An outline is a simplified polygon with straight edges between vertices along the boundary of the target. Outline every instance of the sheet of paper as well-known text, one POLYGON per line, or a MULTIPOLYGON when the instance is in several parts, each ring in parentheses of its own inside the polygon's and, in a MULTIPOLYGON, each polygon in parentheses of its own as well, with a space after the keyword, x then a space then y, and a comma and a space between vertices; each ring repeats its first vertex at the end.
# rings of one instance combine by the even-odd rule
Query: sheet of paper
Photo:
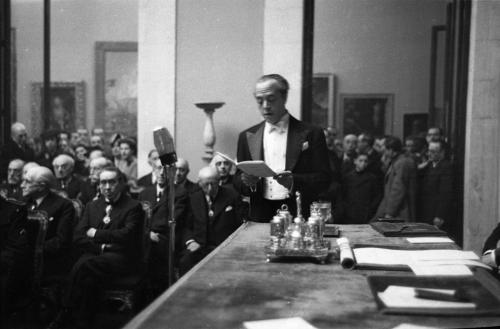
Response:
POLYGON ((287 329, 317 329, 302 318, 298 317, 294 317, 292 318, 275 319, 256 321, 249 321, 242 323, 246 329, 274 329, 278 328, 287 329))
POLYGON ((407 238, 406 238, 408 242, 416 244, 419 244, 424 243, 422 244, 431 243, 454 243, 454 241, 447 237, 409 237, 407 238))
POLYGON ((466 302, 461 302, 447 301, 418 298, 415 295, 415 290, 413 287, 397 286, 391 286, 393 285, 387 287, 384 292, 379 292, 378 296, 387 307, 398 308, 423 308, 446 309, 475 309, 476 305, 474 303, 466 302))
POLYGON ((427 262, 418 262, 416 263, 408 264, 415 275, 424 276, 472 276, 473 274, 471 270, 465 265, 449 264, 440 264, 436 265, 432 264, 427 264, 427 262))
POLYGON ((256 160, 252 161, 246 161, 240 162, 235 166, 247 174, 259 177, 272 177, 277 175, 264 161, 260 160, 256 160))
POLYGON ((440 329, 437 327, 423 326, 407 323, 402 323, 391 329, 440 329))
POLYGON ((445 263, 452 260, 455 261, 455 264, 460 264, 457 260, 479 260, 479 257, 473 251, 449 250, 401 250, 382 248, 355 248, 353 250, 356 261, 357 264, 378 265, 407 265, 422 261, 443 261, 445 263))
POLYGON ((444 259, 445 260, 425 260, 421 262, 423 262, 429 266, 434 265, 434 266, 443 265, 464 265, 482 267, 486 269, 491 270, 491 267, 477 260, 457 259, 452 259, 448 260, 444 259))

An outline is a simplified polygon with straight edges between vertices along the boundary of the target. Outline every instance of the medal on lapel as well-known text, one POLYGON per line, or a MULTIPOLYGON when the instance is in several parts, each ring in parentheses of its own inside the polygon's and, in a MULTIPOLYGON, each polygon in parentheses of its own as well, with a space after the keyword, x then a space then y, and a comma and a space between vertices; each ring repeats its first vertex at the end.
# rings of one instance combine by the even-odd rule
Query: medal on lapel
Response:
POLYGON ((103 219, 103 223, 106 225, 108 225, 111 221, 110 215, 112 207, 111 205, 107 205, 105 210, 106 214, 104 218, 103 219))

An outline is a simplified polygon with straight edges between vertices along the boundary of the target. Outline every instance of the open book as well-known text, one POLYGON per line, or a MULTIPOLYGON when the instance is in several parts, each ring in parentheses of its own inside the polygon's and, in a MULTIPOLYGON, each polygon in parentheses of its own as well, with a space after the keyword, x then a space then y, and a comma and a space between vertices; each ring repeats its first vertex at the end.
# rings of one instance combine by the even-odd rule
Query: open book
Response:
POLYGON ((259 160, 246 161, 238 162, 230 158, 229 156, 219 152, 215 153, 228 161, 232 163, 239 169, 247 174, 259 177, 273 177, 279 174, 275 172, 263 161, 259 160))

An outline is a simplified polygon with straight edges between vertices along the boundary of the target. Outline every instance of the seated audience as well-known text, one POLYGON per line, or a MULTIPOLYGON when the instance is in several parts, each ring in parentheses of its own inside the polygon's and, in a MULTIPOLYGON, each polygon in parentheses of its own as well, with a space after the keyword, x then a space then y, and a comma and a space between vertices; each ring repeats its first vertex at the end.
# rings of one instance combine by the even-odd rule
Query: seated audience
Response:
POLYGON ((151 167, 152 168, 152 172, 141 177, 138 181, 138 185, 142 187, 146 187, 154 185, 156 183, 156 179, 154 167, 156 160, 159 159, 159 155, 157 150, 156 149, 152 149, 148 154, 148 163, 151 167))
POLYGON ((48 276, 62 274, 66 273, 69 262, 71 244, 74 225, 75 210, 71 201, 58 195, 50 190, 55 187, 55 178, 53 173, 48 168, 41 166, 37 166, 29 169, 24 177, 21 186, 23 192, 23 196, 28 204, 29 210, 40 210, 46 212, 49 219, 44 246, 44 275, 48 276))
POLYGON ((70 146, 74 149, 76 149, 77 145, 81 144, 78 132, 71 132, 70 137, 70 146))
POLYGON ((156 158, 156 160, 153 164, 153 174, 156 179, 155 184, 147 187, 140 192, 138 198, 139 201, 146 201, 153 207, 157 205, 160 201, 167 191, 167 179, 166 174, 160 160, 156 158))
POLYGON ((114 163, 115 167, 121 158, 120 147, 119 143, 122 138, 121 134, 115 133, 110 138, 109 143, 110 141, 111 151, 111 159, 114 163))
POLYGON ((70 156, 65 154, 61 154, 54 159, 52 164, 56 179, 57 179, 56 189, 62 193, 61 195, 71 199, 75 199, 81 190, 82 181, 73 173, 75 163, 74 159, 70 156))
POLYGON ((22 178, 24 179, 25 176, 29 169, 40 166, 38 163, 34 162, 26 162, 28 163, 24 164, 22 172, 22 178))
POLYGON ((100 290, 117 278, 137 273, 141 270, 142 242, 144 212, 139 202, 131 198, 124 190, 126 186, 126 178, 116 167, 106 167, 101 172, 99 178, 101 195, 99 199, 92 201, 86 206, 83 217, 75 229, 75 246, 80 251, 81 255, 71 270, 69 282, 63 301, 63 309, 51 324, 50 328, 57 328, 66 324, 73 324, 78 328, 93 328, 93 322, 97 308, 96 299, 100 290))
POLYGON ((112 166, 112 162, 109 159, 102 157, 91 160, 90 162, 88 179, 83 182, 81 186, 81 191, 77 198, 82 202, 83 206, 84 205, 100 197, 99 180, 99 175, 103 168, 107 167, 112 166))
POLYGON ((382 196, 382 192, 380 186, 378 177, 367 169, 369 164, 369 156, 364 153, 359 153, 355 159, 355 169, 347 174, 344 178, 342 189, 344 204, 343 208, 344 212, 342 217, 338 218, 336 223, 349 224, 366 224, 374 215, 382 196))
POLYGON ((87 146, 88 148, 90 145, 90 138, 88 129, 84 128, 80 128, 76 130, 78 134, 79 142, 80 143, 87 146))
POLYGON ((7 181, 0 185, 0 194, 5 198, 10 198, 21 201, 22 199, 22 190, 20 186, 22 181, 22 177, 23 169, 25 162, 20 159, 15 159, 9 162, 7 173, 7 181))
POLYGON ((11 125, 11 132, 10 139, 1 147, 0 152, 0 179, 5 179, 7 176, 7 168, 10 161, 14 159, 20 159, 27 162, 35 160, 34 150, 27 145, 28 137, 27 133, 26 128, 22 123, 17 122, 11 125))
POLYGON ((219 186, 219 176, 217 170, 212 167, 204 167, 199 172, 199 185, 201 189, 194 192, 190 195, 189 208, 184 235, 185 247, 186 248, 181 258, 179 267, 181 275, 185 273, 209 253, 213 250, 241 225, 242 221, 238 216, 239 198, 238 194, 232 189, 224 186, 219 186))
POLYGON ((414 222, 416 215, 416 193, 417 195, 416 166, 414 160, 403 155, 402 143, 399 138, 392 136, 386 136, 384 144, 384 155, 389 161, 389 166, 385 175, 384 195, 376 213, 376 218, 383 218, 390 219, 396 217, 400 218, 406 221, 414 222))
POLYGON ((187 176, 190 170, 188 161, 179 157, 176 163, 175 186, 176 189, 181 189, 185 190, 189 194, 190 194, 199 188, 198 185, 189 180, 187 176))
POLYGON ((0 326, 8 320, 9 314, 13 311, 13 307, 17 304, 22 295, 28 293, 30 275, 33 264, 28 231, 27 228, 27 210, 24 204, 17 201, 10 201, 0 196, 0 228, 0 326))
POLYGON ((104 151, 98 148, 96 149, 91 149, 89 152, 89 161, 90 161, 97 158, 105 157, 104 151))
POLYGON ((419 182, 418 205, 417 209, 419 221, 429 223, 450 233, 454 225, 452 212, 453 190, 453 173, 452 164, 445 157, 446 149, 445 142, 441 140, 430 142, 428 149, 428 156, 429 160, 419 174, 419 182))
POLYGON ((127 138, 124 138, 119 141, 120 151, 120 159, 115 166, 126 176, 129 187, 137 187, 137 160, 135 156, 136 144, 132 140, 127 138))
POLYGON ((99 148, 103 149, 104 147, 104 142, 101 136, 97 135, 92 135, 90 138, 90 147, 93 148, 99 148))

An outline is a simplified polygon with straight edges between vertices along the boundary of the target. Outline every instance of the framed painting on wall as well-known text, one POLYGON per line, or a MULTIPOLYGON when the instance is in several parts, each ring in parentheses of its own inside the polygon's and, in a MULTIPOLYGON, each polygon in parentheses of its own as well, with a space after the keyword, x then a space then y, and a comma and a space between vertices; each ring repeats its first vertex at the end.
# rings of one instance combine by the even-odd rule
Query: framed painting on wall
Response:
POLYGON ((428 127, 428 119, 429 115, 426 113, 414 113, 410 114, 404 114, 403 119, 403 138, 405 139, 410 136, 414 136, 425 137, 428 127))
POLYGON ((335 75, 328 73, 318 73, 313 75, 312 90, 311 122, 311 123, 324 128, 334 125, 335 109, 335 75))
POLYGON ((96 85, 96 109, 95 118, 96 126, 103 128, 108 136, 116 132, 126 136, 133 137, 137 136, 137 71, 138 63, 137 42, 96 42, 95 48, 96 64, 95 69, 96 85))
POLYGON ((344 136, 348 134, 353 134, 358 135, 364 132, 370 133, 374 136, 380 136, 388 134, 392 134, 393 127, 392 126, 393 114, 394 94, 341 94, 340 99, 341 108, 340 113, 341 130, 344 136))
POLYGON ((43 93, 43 82, 37 82, 31 83, 31 103, 32 125, 32 135, 39 136, 43 131, 50 130, 62 130, 70 132, 75 131, 79 128, 86 126, 85 117, 86 117, 85 102, 85 84, 82 80, 81 82, 52 82, 50 91, 51 99, 50 103, 51 107, 48 109, 43 109, 42 103, 43 93))

